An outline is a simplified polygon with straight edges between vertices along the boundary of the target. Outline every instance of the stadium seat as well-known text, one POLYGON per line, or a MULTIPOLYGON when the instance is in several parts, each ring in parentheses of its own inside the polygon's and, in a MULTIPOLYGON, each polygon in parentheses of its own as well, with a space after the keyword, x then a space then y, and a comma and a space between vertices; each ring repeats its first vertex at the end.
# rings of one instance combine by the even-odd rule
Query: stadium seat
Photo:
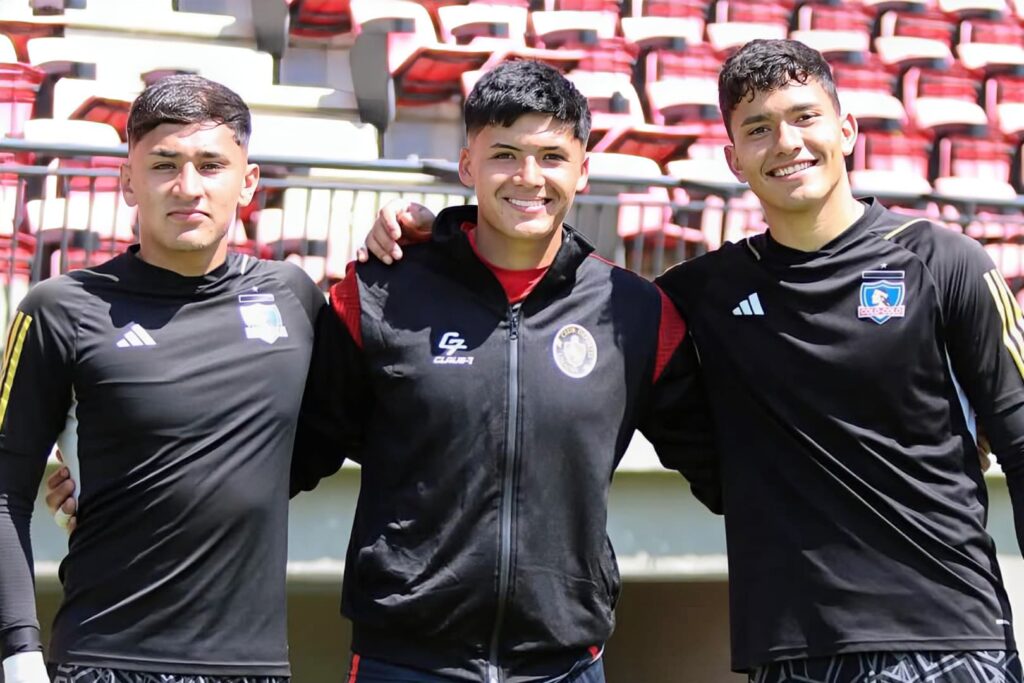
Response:
POLYGON ((783 39, 787 37, 787 28, 781 24, 756 23, 748 22, 729 21, 709 23, 706 28, 709 43, 716 51, 727 53, 754 39, 783 39))
POLYGON ((290 0, 289 32, 297 36, 316 37, 330 36, 350 32, 352 28, 349 0, 290 0))
POLYGON ((905 176, 907 189, 923 187, 919 181, 929 182, 929 166, 931 150, 931 143, 927 138, 919 134, 907 134, 902 131, 875 131, 867 130, 859 135, 850 159, 851 170, 861 170, 890 171, 905 176))
POLYGON ((644 16, 642 17, 622 17, 621 24, 623 36, 627 42, 639 49, 650 49, 667 48, 678 51, 683 51, 689 46, 703 42, 705 19, 699 16, 685 17, 666 17, 644 16))
POLYGON ((413 106, 443 102, 461 93, 461 73, 481 68, 492 55, 489 49, 439 43, 426 8, 406 0, 351 0, 350 6, 354 32, 359 34, 351 53, 353 76, 357 89, 357 97, 363 97, 359 92, 372 93, 372 99, 388 98, 388 77, 395 84, 393 97, 397 106, 413 106), (381 65, 385 69, 382 74, 377 74, 381 65))
POLYGON ((693 17, 703 19, 707 17, 710 0, 628 0, 632 8, 632 12, 623 12, 623 17, 630 16, 678 17, 689 18, 693 17))
POLYGON ((880 169, 862 169, 849 171, 851 187, 857 197, 870 196, 902 195, 912 198, 918 198, 931 193, 932 189, 930 184, 924 177, 899 171, 880 169))
POLYGON ((1008 9, 1005 0, 937 0, 938 9, 945 14, 961 19, 973 17, 996 18, 1001 18, 1008 9))
POLYGON ((985 108, 995 129, 1006 135, 1014 136, 1024 131, 1024 77, 1012 74, 1002 73, 986 79, 984 87, 984 98, 985 108))
POLYGON ((939 68, 912 67, 905 72, 902 82, 903 103, 914 126, 919 130, 936 133, 969 131, 973 133, 983 132, 988 123, 988 116, 980 103, 980 86, 977 78, 959 64, 952 63, 939 68))
POLYGON ((590 106, 592 118, 591 135, 588 145, 589 149, 611 129, 626 126, 642 125, 646 122, 641 102, 632 82, 627 76, 620 74, 595 73, 577 71, 566 75, 587 99, 590 106))
POLYGON ((868 91, 886 95, 895 95, 898 90, 896 73, 888 68, 878 55, 874 53, 862 53, 857 60, 832 60, 831 64, 835 81, 840 92, 847 90, 868 91))
POLYGON ((647 84, 645 90, 651 122, 661 125, 675 125, 687 123, 716 122, 720 118, 717 81, 707 77, 698 77, 688 78, 671 76, 647 84))
POLYGON ((0 136, 20 136, 25 122, 31 117, 38 93, 45 76, 43 70, 19 63, 0 63, 0 136))
MULTIPOLYGON (((55 173, 45 178, 43 197, 25 202, 29 231, 38 236, 44 244, 85 249, 89 252, 100 251, 108 254, 120 251, 122 245, 134 241, 135 209, 127 205, 122 199, 117 171, 123 161, 120 157, 93 156, 83 159, 60 158, 49 162, 49 168, 55 173)), ((121 144, 121 138, 115 129, 103 123, 78 120, 32 119, 25 124, 24 137, 28 142, 78 144, 87 140, 91 146, 118 148, 121 144)))
POLYGON ((902 102, 893 95, 867 90, 851 89, 838 90, 842 111, 851 114, 857 119, 860 130, 878 129, 889 130, 899 130, 908 124, 908 116, 902 102))
POLYGON ((870 34, 872 29, 872 15, 857 3, 825 3, 809 2, 800 6, 794 13, 794 28, 798 31, 814 30, 837 31, 852 31, 870 34))
POLYGON ((708 42, 721 54, 727 53, 751 40, 759 38, 772 39, 782 39, 788 36, 789 10, 780 3, 766 3, 759 0, 716 0, 713 11, 713 21, 709 22, 706 27, 708 42))
POLYGON ((721 60, 712 47, 704 42, 699 44, 688 45, 683 49, 664 48, 651 50, 643 59, 642 69, 643 83, 651 83, 668 77, 693 78, 701 78, 711 80, 717 84, 718 73, 721 67, 721 60))
POLYGON ((974 190, 978 199, 1013 199, 1017 195, 1011 184, 1011 178, 1014 150, 1012 146, 1000 138, 981 139, 974 137, 946 136, 935 143, 937 163, 936 177, 933 183, 937 193, 949 194, 954 187, 957 191, 974 190))
POLYGON ((790 39, 799 41, 819 51, 827 58, 839 58, 858 61, 870 50, 870 34, 864 31, 848 30, 807 29, 793 31, 789 34, 790 39))
POLYGON ((539 47, 554 48, 564 47, 577 48, 583 46, 596 46, 600 41, 615 38, 618 24, 618 14, 610 12, 574 11, 538 11, 530 13, 530 25, 539 47))
POLYGON ((463 45, 472 43, 476 39, 482 37, 492 39, 496 38, 508 41, 514 45, 524 47, 529 14, 527 8, 505 5, 493 5, 481 3, 473 3, 464 5, 448 5, 438 9, 438 15, 441 39, 446 43, 463 45))

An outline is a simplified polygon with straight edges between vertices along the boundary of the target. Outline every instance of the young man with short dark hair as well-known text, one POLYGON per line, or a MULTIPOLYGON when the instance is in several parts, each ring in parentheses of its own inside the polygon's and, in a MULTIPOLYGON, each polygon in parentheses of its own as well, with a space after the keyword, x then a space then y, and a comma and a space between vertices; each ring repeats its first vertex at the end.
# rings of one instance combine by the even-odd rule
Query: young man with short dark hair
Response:
POLYGON ((321 316, 303 419, 313 433, 331 433, 323 443, 299 443, 298 449, 326 457, 320 475, 332 472, 345 456, 361 463, 361 489, 346 562, 341 611, 353 621, 351 682, 603 682, 601 652, 611 632, 620 583, 606 528, 608 490, 615 469, 637 427, 651 440, 664 464, 686 475, 698 497, 716 509, 720 494, 696 358, 676 310, 652 283, 592 255, 592 247, 562 220, 589 174, 585 148, 591 119, 585 98, 556 69, 535 62, 512 62, 497 67, 479 81, 464 105, 468 141, 459 158, 460 179, 476 191, 478 205, 446 209, 434 221, 432 241, 410 248, 401 267, 353 263, 343 282, 331 289, 330 308, 321 316))
POLYGON ((288 480, 296 422, 312 347, 313 322, 325 303, 322 293, 297 266, 227 253, 227 236, 239 206, 253 199, 260 171, 246 159, 251 117, 245 103, 228 88, 196 76, 173 76, 148 87, 134 103, 128 120, 129 154, 120 174, 124 198, 138 209, 139 244, 103 264, 41 282, 23 300, 8 336, 0 387, 0 641, 6 683, 48 683, 35 612, 29 525, 33 501, 55 439, 78 485, 78 521, 60 570, 65 597, 55 620, 48 656, 54 683, 267 683, 287 680, 289 671, 286 637, 285 592, 288 480))

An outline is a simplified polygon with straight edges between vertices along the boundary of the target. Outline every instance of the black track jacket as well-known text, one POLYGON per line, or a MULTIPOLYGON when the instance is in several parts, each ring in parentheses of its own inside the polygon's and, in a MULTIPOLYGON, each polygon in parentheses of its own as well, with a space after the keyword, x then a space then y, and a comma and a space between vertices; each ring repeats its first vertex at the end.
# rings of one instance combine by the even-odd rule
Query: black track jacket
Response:
POLYGON ((611 479, 636 427, 654 444, 664 465, 686 475, 696 495, 713 509, 719 506, 717 471, 694 350, 674 307, 651 282, 591 255, 592 247, 569 227, 550 270, 521 304, 511 306, 497 278, 476 256, 461 226, 476 222, 476 207, 458 207, 439 214, 430 243, 411 247, 398 267, 373 262, 355 266, 331 294, 332 304, 321 316, 298 444, 299 453, 323 453, 320 471, 293 472, 293 484, 308 489, 348 457, 362 464, 362 484, 346 564, 341 611, 354 622, 353 650, 361 655, 440 672, 464 680, 530 681, 561 674, 610 636, 620 584, 615 557, 606 534, 607 498, 611 479))

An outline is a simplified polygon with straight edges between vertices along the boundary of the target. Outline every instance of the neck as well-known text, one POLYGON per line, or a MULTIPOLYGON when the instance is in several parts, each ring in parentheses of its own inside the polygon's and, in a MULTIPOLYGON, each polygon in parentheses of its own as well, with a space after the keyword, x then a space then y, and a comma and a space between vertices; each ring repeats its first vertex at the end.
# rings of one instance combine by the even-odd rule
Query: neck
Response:
POLYGON ((481 257, 498 267, 510 270, 526 270, 550 266, 562 242, 562 231, 561 226, 552 231, 550 235, 537 239, 512 238, 496 230, 478 224, 475 233, 477 250, 481 257))
POLYGON ((146 263, 178 274, 187 277, 196 277, 204 275, 223 265, 226 261, 227 247, 227 240, 222 240, 212 249, 204 249, 193 251, 177 251, 169 254, 155 250, 147 250, 145 242, 141 242, 137 256, 146 263))
POLYGON ((820 249, 841 234, 864 214, 864 205, 853 196, 848 186, 837 186, 823 204, 810 210, 787 211, 769 207, 763 207, 766 221, 773 239, 784 246, 801 251, 810 252, 820 249))

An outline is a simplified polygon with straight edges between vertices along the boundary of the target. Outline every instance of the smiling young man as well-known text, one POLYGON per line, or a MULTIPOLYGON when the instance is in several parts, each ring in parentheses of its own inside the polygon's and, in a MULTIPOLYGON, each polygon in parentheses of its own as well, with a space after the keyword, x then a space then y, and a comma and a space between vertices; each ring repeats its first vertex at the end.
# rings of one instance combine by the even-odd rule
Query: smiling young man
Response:
POLYGON ((725 62, 719 79, 721 110, 732 141, 725 152, 733 172, 759 197, 769 230, 672 269, 657 281, 679 306, 693 334, 716 417, 722 462, 729 555, 733 665, 757 683, 853 683, 881 681, 944 683, 1016 683, 1022 680, 1008 605, 992 540, 985 531, 987 496, 976 452, 976 420, 987 433, 1008 477, 1019 538, 1024 539, 1024 373, 1021 312, 1002 278, 978 242, 941 225, 890 212, 874 200, 858 201, 851 191, 845 163, 857 136, 856 120, 841 111, 830 69, 819 53, 795 41, 753 41, 725 62))
POLYGON ((446 209, 435 219, 432 241, 410 248, 401 267, 390 268, 378 262, 352 265, 345 279, 331 290, 331 308, 321 315, 303 421, 332 436, 323 444, 299 444, 302 451, 324 454, 326 475, 347 456, 361 463, 361 488, 346 563, 341 611, 353 622, 351 683, 480 681, 488 683, 603 682, 601 652, 611 632, 620 583, 606 528, 608 490, 613 473, 635 429, 643 430, 666 465, 685 473, 698 497, 717 508, 717 471, 694 353, 674 308, 652 283, 592 255, 592 247, 562 221, 576 194, 587 183, 590 115, 585 98, 556 69, 526 60, 501 65, 480 79, 464 105, 468 141, 459 158, 460 178, 475 190, 478 205, 446 209))
POLYGON ((288 678, 285 607, 288 478, 298 411, 312 347, 313 321, 326 302, 321 291, 295 266, 227 253, 227 236, 239 206, 252 200, 259 169, 246 160, 251 117, 241 98, 223 86, 195 76, 174 76, 148 87, 133 104, 127 125, 130 152, 120 174, 125 201, 138 208, 138 245, 99 266, 41 282, 22 302, 7 339, 0 393, 0 641, 6 683, 48 683, 35 612, 29 525, 34 497, 55 440, 77 483, 77 524, 60 571, 65 596, 54 623, 48 656, 53 683, 267 683, 288 678))
MULTIPOLYGON (((841 110, 829 66, 818 52, 798 42, 753 40, 723 65, 719 83, 722 114, 732 142, 725 150, 731 168, 761 200, 768 231, 675 267, 656 281, 680 307, 699 353, 721 455, 729 561, 733 667, 757 683, 1017 683, 1022 680, 1008 603, 991 538, 986 534, 987 497, 976 447, 976 422, 983 426, 1007 476, 1020 546, 1024 541, 1024 318, 1005 282, 978 243, 943 226, 887 211, 875 200, 859 201, 852 193, 844 161, 857 140, 856 120, 841 110)), ((366 246, 388 262, 403 255, 393 239, 426 216, 422 207, 392 206, 380 216, 366 246)))

